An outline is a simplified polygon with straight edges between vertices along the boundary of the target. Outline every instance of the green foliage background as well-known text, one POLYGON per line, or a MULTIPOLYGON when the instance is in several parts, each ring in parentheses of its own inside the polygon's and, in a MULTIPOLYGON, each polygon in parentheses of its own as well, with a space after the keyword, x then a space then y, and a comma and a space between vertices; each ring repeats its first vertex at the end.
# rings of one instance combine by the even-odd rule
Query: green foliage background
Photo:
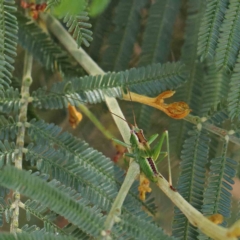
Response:
MULTIPOLYGON (((23 232, 17 238, 22 239, 70 239, 93 239, 99 236, 108 213, 124 179, 126 167, 121 159, 117 164, 112 161, 116 152, 111 141, 104 136, 85 115, 77 128, 73 130, 69 125, 66 108, 69 102, 76 107, 83 102, 113 136, 120 137, 104 102, 103 94, 122 99, 122 89, 127 86, 131 91, 148 96, 154 96, 166 90, 176 90, 176 95, 168 102, 179 101, 187 102, 192 110, 191 115, 196 116, 195 121, 177 120, 170 119, 161 112, 139 104, 133 104, 138 124, 143 129, 147 137, 154 133, 161 133, 165 128, 170 130, 170 144, 174 185, 182 196, 198 210, 207 216, 217 213, 224 215, 223 227, 238 220, 238 204, 239 192, 238 165, 240 138, 239 130, 240 106, 240 13, 240 2, 236 0, 157 0, 153 1, 137 0, 85 1, 72 2, 59 0, 37 1, 36 4, 48 3, 48 18, 58 17, 64 27, 75 39, 78 47, 83 47, 94 61, 107 73, 102 76, 89 76, 71 54, 61 44, 61 34, 56 38, 41 17, 37 21, 32 20, 20 6, 20 1, 0 0, 0 7, 0 140, 0 186, 0 222, 3 231, 9 231, 12 213, 11 204, 12 190, 17 190, 22 194, 19 229, 23 232), (19 116, 25 97, 21 92, 25 52, 33 55, 32 82, 30 89, 31 102, 27 110, 27 122, 23 121, 19 116), (26 132, 23 148, 19 148, 16 140, 23 125, 26 132), (23 154, 23 171, 12 167, 19 153, 23 154), (227 136, 219 136, 214 126, 228 131, 227 136), (88 17, 90 11, 91 16, 100 13, 94 18, 88 17)), ((175 207, 173 213, 173 207, 168 199, 156 189, 147 198, 146 202, 139 200, 137 191, 138 183, 134 183, 124 203, 120 223, 116 223, 111 233, 113 239, 201 239, 209 239, 190 224, 186 217, 175 207)), ((132 122, 131 104, 119 101, 128 122, 132 122)), ((167 164, 163 161, 158 167, 163 176, 167 176, 167 164)), ((0 239, 14 239, 14 234, 0 234, 0 239)))

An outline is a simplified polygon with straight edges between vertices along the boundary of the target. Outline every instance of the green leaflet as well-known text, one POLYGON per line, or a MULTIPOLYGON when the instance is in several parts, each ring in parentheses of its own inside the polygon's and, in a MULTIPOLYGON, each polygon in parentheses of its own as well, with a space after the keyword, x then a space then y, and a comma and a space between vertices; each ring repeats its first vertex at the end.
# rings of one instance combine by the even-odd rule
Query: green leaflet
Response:
POLYGON ((119 1, 116 7, 116 13, 113 17, 112 22, 114 29, 109 35, 107 41, 107 47, 104 53, 103 57, 101 61, 101 67, 106 71, 121 71, 127 69, 134 49, 134 44, 137 40, 137 36, 140 28, 141 20, 141 12, 148 1, 144 0, 130 0, 128 1, 119 1))
POLYGON ((47 183, 39 178, 32 175, 28 172, 21 170, 21 171, 15 168, 10 166, 6 166, 1 172, 1 176, 0 177, 2 186, 6 186, 12 189, 17 189, 24 195, 36 199, 57 213, 65 217, 70 221, 84 230, 84 231, 93 236, 98 236, 99 233, 102 227, 102 223, 104 219, 97 209, 87 207, 87 204, 82 200, 77 202, 73 200, 66 194, 60 191, 53 186, 48 185, 47 183), (28 185, 28 188, 24 187, 28 185), (13 177, 8 177, 11 175, 13 177))
POLYGON ((213 59, 216 53, 216 49, 220 33, 220 28, 222 24, 227 7, 228 1, 229 0, 215 0, 211 1, 207 1, 205 12, 203 17, 201 21, 201 26, 198 35, 199 39, 198 40, 198 54, 202 62, 205 59, 213 59))
MULTIPOLYGON (((44 231, 34 231, 36 232, 26 233, 19 233, 15 234, 5 233, 0 233, 0 238, 3 240, 16 240, 16 236, 18 240, 55 240, 56 238, 56 235, 54 234, 45 233, 44 231)), ((61 240, 74 240, 75 238, 67 236, 57 236, 58 239, 61 240)))
POLYGON ((55 71, 59 71, 65 75, 72 76, 80 73, 79 72, 74 65, 73 61, 68 55, 66 51, 65 51, 50 38, 49 35, 44 32, 32 19, 28 18, 19 12, 16 13, 16 14, 20 29, 22 29, 18 33, 18 43, 27 50, 32 53, 33 57, 39 61, 47 70, 55 71))
POLYGON ((12 72, 14 70, 14 66, 13 65, 15 60, 16 54, 17 43, 17 39, 18 23, 16 18, 14 14, 16 10, 15 1, 11 0, 10 1, 2 0, 0 3, 0 20, 1 18, 0 25, 0 37, 1 41, 0 46, 0 67, 1 71, 0 78, 0 89, 7 87, 10 87, 12 72))
POLYGON ((229 3, 228 9, 227 9, 224 21, 223 22, 220 29, 221 32, 219 40, 216 51, 216 64, 219 69, 223 69, 227 71, 232 70, 236 62, 238 50, 239 50, 240 38, 239 40, 240 22, 240 2, 237 0, 230 0, 229 3))

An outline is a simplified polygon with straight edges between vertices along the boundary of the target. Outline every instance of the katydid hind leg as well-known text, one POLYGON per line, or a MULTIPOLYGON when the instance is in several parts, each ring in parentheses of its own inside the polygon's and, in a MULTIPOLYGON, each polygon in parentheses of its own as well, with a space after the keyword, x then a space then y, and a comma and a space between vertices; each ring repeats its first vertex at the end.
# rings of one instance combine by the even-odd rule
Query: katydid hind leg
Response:
POLYGON ((171 169, 170 154, 170 150, 169 139, 169 135, 167 130, 165 131, 166 137, 167 147, 167 151, 168 155, 167 153, 168 164, 169 180, 170 188, 173 189, 174 189, 172 186, 172 178, 171 169))

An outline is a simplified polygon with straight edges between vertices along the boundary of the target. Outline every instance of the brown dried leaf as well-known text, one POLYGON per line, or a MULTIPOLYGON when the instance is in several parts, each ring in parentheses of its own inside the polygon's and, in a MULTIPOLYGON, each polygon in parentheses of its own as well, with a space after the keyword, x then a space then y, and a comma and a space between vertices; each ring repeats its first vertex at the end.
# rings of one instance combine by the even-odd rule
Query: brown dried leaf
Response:
POLYGON ((164 112, 169 116, 175 119, 181 119, 185 117, 190 113, 191 109, 189 109, 189 107, 187 103, 183 102, 176 102, 169 104, 165 104, 165 108, 164 106, 165 111, 164 112))
POLYGON ((142 172, 140 175, 140 183, 138 188, 139 194, 139 198, 143 201, 145 201, 146 197, 146 193, 149 193, 153 190, 149 187, 150 183, 150 182, 142 172))

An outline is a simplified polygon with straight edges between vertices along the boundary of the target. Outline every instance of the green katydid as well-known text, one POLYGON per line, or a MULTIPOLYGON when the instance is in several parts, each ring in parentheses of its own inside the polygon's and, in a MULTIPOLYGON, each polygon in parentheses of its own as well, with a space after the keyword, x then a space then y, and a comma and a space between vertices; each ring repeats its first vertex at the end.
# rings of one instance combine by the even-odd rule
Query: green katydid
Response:
MULTIPOLYGON (((155 163, 161 161, 166 156, 168 157, 169 179, 169 183, 171 188, 173 189, 172 184, 171 170, 169 152, 169 138, 167 129, 163 134, 160 139, 153 149, 149 145, 154 142, 158 136, 158 134, 155 134, 150 137, 148 141, 145 137, 142 129, 138 128, 135 121, 134 125, 130 124, 131 128, 131 135, 130 140, 131 146, 117 139, 112 139, 117 143, 125 147, 132 149, 132 153, 126 153, 125 155, 129 157, 133 158, 139 163, 140 169, 151 182, 157 182, 157 177, 162 177, 157 168, 155 163), (160 152, 165 138, 167 143, 167 152, 160 152), (158 161, 157 161, 161 153, 165 155, 158 161)), ((111 114, 115 115, 114 113, 111 114)))

